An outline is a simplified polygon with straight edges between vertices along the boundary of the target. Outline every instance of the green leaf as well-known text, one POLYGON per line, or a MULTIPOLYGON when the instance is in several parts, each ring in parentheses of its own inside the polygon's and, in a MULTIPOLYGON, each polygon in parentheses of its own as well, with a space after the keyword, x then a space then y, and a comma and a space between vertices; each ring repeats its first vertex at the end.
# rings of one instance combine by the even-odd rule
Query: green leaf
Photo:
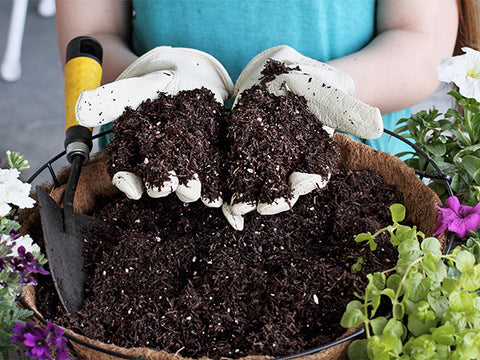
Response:
POLYGON ((464 167, 464 168, 469 175, 478 182, 480 178, 477 178, 478 173, 478 169, 480 169, 480 158, 471 155, 467 155, 462 158, 462 163, 464 167))
POLYGON ((405 276, 407 274, 405 273, 410 273, 414 272, 418 270, 418 263, 412 265, 409 261, 405 260, 400 254, 397 262, 396 269, 396 273, 401 276, 405 276))
POLYGON ((471 328, 476 329, 476 331, 480 330, 480 297, 476 296, 473 300, 474 304, 473 306, 474 310, 466 314, 467 319, 470 325, 468 326, 471 328))
POLYGON ((448 308, 445 312, 442 318, 442 320, 443 324, 453 326, 457 332, 463 332, 465 329, 467 325, 467 319, 463 313, 455 311, 450 308, 448 308))
POLYGON ((352 274, 359 274, 357 273, 361 272, 362 268, 362 264, 357 261, 356 263, 352 264, 351 269, 352 270, 350 270, 352 274))
POLYGON ((400 291, 399 291, 399 287, 401 286, 402 279, 400 275, 396 274, 391 274, 387 279, 387 287, 390 288, 396 292, 399 292, 399 296, 403 295, 404 291, 402 288, 400 291))
POLYGON ((432 285, 432 279, 428 278, 424 278, 414 287, 413 287, 410 293, 410 300, 416 302, 427 299, 427 296, 429 292, 432 285))
POLYGON ((392 312, 393 318, 397 320, 402 320, 405 315, 405 308, 403 304, 404 303, 400 303, 396 302, 394 304, 393 302, 392 312))
POLYGON ((472 176, 474 183, 480 185, 480 168, 478 169, 474 172, 472 176))
POLYGON ((24 160, 24 156, 17 152, 15 152, 7 151, 6 153, 8 166, 11 168, 14 168, 20 171, 24 170, 29 168, 28 161, 24 160))
POLYGON ((422 301, 418 303, 418 304, 416 309, 410 314, 408 316, 407 326, 409 331, 416 337, 429 332, 430 328, 435 327, 440 320, 436 315, 434 311, 426 301, 422 301))
POLYGON ((364 305, 363 303, 357 300, 352 300, 347 304, 346 311, 350 311, 354 309, 363 309, 364 305))
POLYGON ((374 334, 376 335, 380 335, 382 334, 384 329, 388 322, 388 320, 384 317, 378 317, 376 318, 375 318, 370 321, 370 325, 372 328, 374 334))
POLYGON ((389 334, 380 336, 376 335, 372 336, 368 339, 367 346, 367 354, 370 359, 388 360, 392 359, 391 355, 398 355, 402 348, 401 340, 398 338, 389 334))
POLYGON ((451 187, 454 192, 458 194, 462 192, 462 190, 461 189, 463 184, 461 178, 459 174, 457 173, 452 176, 451 187))
POLYGON ((449 294, 457 290, 458 288, 458 283, 459 281, 457 279, 449 277, 446 277, 443 281, 443 290, 448 294, 449 294))
POLYGON ((425 150, 426 150, 431 154, 437 156, 442 156, 445 154, 446 150, 446 148, 444 144, 438 143, 437 144, 425 145, 425 150))
POLYGON ((393 223, 398 223, 404 220, 405 218, 405 214, 406 210, 404 205, 396 203, 397 204, 393 204, 389 207, 392 217, 393 223))
POLYGON ((478 332, 467 332, 462 336, 458 336, 457 347, 457 351, 462 355, 462 359, 478 359, 480 355, 480 337, 478 332))
POLYGON ((356 242, 360 242, 367 241, 370 247, 371 252, 372 251, 376 250, 377 246, 377 245, 373 236, 370 232, 366 232, 368 233, 361 233, 356 236, 354 240, 356 242))
POLYGON ((449 307, 448 299, 445 295, 442 287, 440 287, 430 291, 427 296, 427 301, 432 309, 434 310, 438 317, 442 317, 444 313, 449 307))
POLYGON ((349 359, 354 360, 368 360, 367 349, 366 351, 367 345, 367 340, 365 339, 361 339, 359 340, 355 340, 349 345, 348 350, 348 355, 349 359))
POLYGON ((421 253, 419 245, 418 240, 412 238, 408 238, 399 244, 397 249, 399 254, 399 258, 409 264, 413 263, 421 257, 421 253))
MULTIPOLYGON (((398 127, 394 130, 394 133, 399 134, 400 134, 408 130, 408 127, 405 125, 398 127)), ((407 121, 406 120, 407 119, 401 119, 397 122, 397 126, 398 125, 402 123, 407 121)))
POLYGON ((390 319, 386 325, 383 331, 385 333, 390 334, 397 337, 401 339, 404 338, 405 334, 406 334, 406 330, 402 322, 398 320, 394 319, 390 319))
POLYGON ((380 291, 376 290, 377 291, 372 291, 370 295, 370 304, 372 309, 371 310, 370 316, 373 317, 378 309, 380 305, 381 301, 381 298, 380 291))
POLYGON ((424 233, 418 232, 415 226, 411 227, 403 225, 397 224, 396 227, 396 232, 395 234, 399 243, 401 243, 406 241, 410 241, 412 245, 416 247, 414 248, 419 248, 415 242, 418 242, 417 237, 418 236, 422 238, 424 233))
POLYGON ((384 273, 380 272, 375 272, 373 275, 372 279, 373 283, 374 284, 376 289, 382 290, 385 288, 386 280, 386 276, 384 273))
POLYGON ((445 264, 442 260, 435 256, 430 253, 426 254, 422 263, 422 266, 426 273, 433 281, 437 282, 441 282, 447 275, 447 268, 445 264))
POLYGON ((450 307, 453 311, 460 312, 468 312, 472 310, 473 308, 473 300, 472 296, 468 291, 464 290, 459 290, 461 291, 455 291, 450 294, 449 299, 449 303, 450 307))
POLYGON ((385 331, 384 330, 384 335, 382 336, 382 340, 384 347, 392 353, 396 355, 398 355, 401 351, 402 347, 401 338, 395 334, 391 334, 390 332, 385 333, 385 331))
POLYGON ((442 246, 438 239, 433 237, 429 237, 424 239, 421 243, 421 249, 425 252, 430 252, 435 255, 441 255, 442 253, 442 246))
POLYGON ((341 319, 340 324, 340 325, 345 328, 353 328, 358 326, 368 320, 362 310, 358 308, 355 308, 348 311, 348 309, 343 315, 341 319))
POLYGON ((361 233, 357 235, 356 236, 354 239, 355 242, 360 242, 367 241, 373 238, 372 234, 369 232, 365 233, 361 233))
POLYGON ((394 301, 396 298, 396 294, 394 290, 389 288, 386 288, 382 290, 380 294, 383 295, 387 296, 391 301, 394 301))
POLYGON ((469 270, 462 273, 460 277, 460 283, 462 287, 466 290, 471 292, 476 291, 480 288, 480 265, 476 265, 475 267, 469 270))
POLYGON ((453 123, 449 120, 439 120, 438 123, 439 129, 443 132, 452 128, 453 123))
POLYGON ((415 311, 417 307, 417 303, 409 300, 408 297, 408 296, 403 298, 402 303, 404 304, 405 312, 408 316, 409 315, 415 311))
POLYGON ((470 146, 463 148, 455 154, 454 161, 455 162, 457 162, 464 158, 465 156, 475 154, 479 149, 480 151, 480 143, 476 144, 474 144, 470 146))
POLYGON ((435 341, 440 344, 443 344, 449 346, 453 345, 455 342, 454 333, 455 335, 455 328, 452 326, 446 325, 442 325, 432 331, 432 336, 435 341))
POLYGON ((409 315, 408 318, 407 327, 410 332, 415 336, 417 337, 423 334, 424 334, 428 333, 430 328, 435 327, 439 321, 439 319, 430 319, 425 321, 418 318, 414 312, 413 314, 409 315))
POLYGON ((416 338, 410 338, 404 348, 405 353, 409 355, 411 359, 420 360, 436 360, 445 359, 446 357, 444 354, 443 356, 439 353, 439 349, 436 342, 435 342, 430 334, 424 334, 416 338))

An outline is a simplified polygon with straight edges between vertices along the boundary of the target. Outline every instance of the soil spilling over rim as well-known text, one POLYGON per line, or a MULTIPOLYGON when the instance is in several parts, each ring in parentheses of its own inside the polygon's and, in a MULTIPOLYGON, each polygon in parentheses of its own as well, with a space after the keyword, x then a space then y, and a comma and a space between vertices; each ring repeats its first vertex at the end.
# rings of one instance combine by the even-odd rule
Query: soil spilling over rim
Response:
POLYGON ((316 191, 301 198, 292 210, 275 216, 261 216, 256 213, 246 214, 246 228, 241 232, 233 230, 217 209, 207 209, 201 203, 183 204, 174 196, 158 199, 143 197, 139 202, 120 197, 100 200, 101 208, 94 216, 105 221, 107 227, 92 233, 85 247, 85 262, 89 277, 86 299, 80 311, 71 317, 65 315, 55 295, 53 285, 42 284, 38 287, 39 309, 44 316, 87 337, 125 347, 145 347, 164 350, 187 357, 234 358, 254 354, 277 356, 294 354, 332 341, 344 332, 338 323, 354 292, 361 292, 366 283, 365 274, 393 267, 397 255, 386 236, 379 238, 379 247, 374 253, 352 240, 357 233, 376 230, 390 224, 389 205, 404 201, 396 191, 383 183, 381 176, 369 170, 337 172, 325 189, 316 191), (353 274, 351 268, 361 256, 365 264, 359 273, 353 274))

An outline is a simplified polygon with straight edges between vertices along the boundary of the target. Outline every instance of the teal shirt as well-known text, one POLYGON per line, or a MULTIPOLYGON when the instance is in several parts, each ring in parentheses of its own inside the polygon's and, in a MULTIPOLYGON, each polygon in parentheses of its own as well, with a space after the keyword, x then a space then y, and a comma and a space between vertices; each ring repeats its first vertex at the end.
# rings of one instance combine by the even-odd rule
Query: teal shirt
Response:
MULTIPOLYGON (((323 62, 346 55, 359 50, 369 43, 375 35, 376 0, 133 0, 134 14, 133 22, 132 47, 137 54, 141 55, 157 46, 165 45, 198 49, 209 53, 221 62, 235 82, 241 71, 253 57, 263 50, 279 45, 288 45, 305 55, 323 62)), ((384 134, 381 138, 367 142, 374 147, 394 154, 403 150, 401 142, 395 139, 391 140, 384 134)), ((407 117, 411 113, 408 109, 401 112, 384 115, 384 126, 388 129, 394 129, 396 121, 401 117, 407 117)))
POLYGON ((137 54, 142 54, 158 45, 165 45, 194 48, 209 53, 224 65, 234 82, 242 70, 252 58, 265 49, 279 45, 288 45, 305 55, 323 62, 355 52, 365 46, 374 37, 375 11, 375 0, 151 0, 134 0, 133 3, 136 14, 133 20, 133 46, 137 54))

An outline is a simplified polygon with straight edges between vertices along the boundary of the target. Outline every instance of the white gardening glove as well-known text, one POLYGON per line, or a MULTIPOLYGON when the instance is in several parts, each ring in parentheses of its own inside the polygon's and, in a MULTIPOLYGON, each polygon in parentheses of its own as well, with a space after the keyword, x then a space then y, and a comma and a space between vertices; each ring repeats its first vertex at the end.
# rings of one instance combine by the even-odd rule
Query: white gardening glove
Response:
MULTIPOLYGON (((309 109, 321 122, 325 131, 332 137, 335 129, 340 130, 365 139, 371 139, 379 137, 383 131, 383 123, 379 109, 359 101, 352 96, 354 88, 353 80, 345 73, 329 65, 304 56, 288 46, 278 46, 264 51, 251 60, 240 75, 235 85, 235 100, 233 108, 241 101, 243 92, 265 81, 268 92, 278 96, 287 95, 288 91, 305 98, 309 109), (278 75, 271 79, 263 79, 262 71, 270 60, 276 60, 291 69, 298 68, 278 75)), ((290 175, 288 182, 291 190, 292 199, 278 198, 271 203, 260 203, 256 201, 248 203, 235 201, 239 194, 235 193, 229 203, 224 203, 222 207, 223 212, 232 226, 239 230, 243 229, 243 215, 256 209, 259 213, 265 215, 274 214, 291 209, 299 196, 306 194, 317 188, 326 187, 332 173, 327 171, 328 175, 324 176, 295 172, 290 175)))
MULTIPOLYGON (((144 100, 157 98, 159 92, 174 95, 181 91, 199 89, 204 87, 212 91, 216 100, 223 105, 224 101, 232 96, 234 90, 232 81, 224 67, 213 57, 206 53, 193 49, 162 46, 153 49, 136 60, 113 82, 100 87, 94 90, 81 92, 76 104, 76 116, 79 124, 90 127, 98 126, 112 122, 121 116, 127 106, 136 109, 144 100)), ((201 196, 201 184, 197 174, 185 184, 180 184, 174 169, 170 169, 168 173, 170 177, 162 186, 156 187, 145 184, 139 176, 127 171, 120 171, 114 174, 113 183, 130 198, 139 200, 145 187, 150 197, 163 197, 175 191, 178 197, 184 202, 192 202, 198 200, 201 196)), ((223 199, 207 199, 201 198, 207 206, 220 207, 223 199)))

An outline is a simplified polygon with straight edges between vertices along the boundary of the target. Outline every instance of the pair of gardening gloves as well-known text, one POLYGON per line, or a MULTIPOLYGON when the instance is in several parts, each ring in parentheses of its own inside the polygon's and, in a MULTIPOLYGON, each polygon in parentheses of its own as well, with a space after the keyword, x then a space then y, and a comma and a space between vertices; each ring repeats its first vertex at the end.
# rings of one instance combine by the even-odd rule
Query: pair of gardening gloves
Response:
MULTIPOLYGON (((79 124, 91 127, 103 125, 118 119, 127 107, 135 109, 145 100, 157 98, 159 92, 174 95, 181 91, 198 89, 203 87, 212 91, 217 101, 223 104, 229 98, 235 96, 234 109, 245 91, 260 83, 263 77, 262 72, 266 63, 272 60, 278 61, 289 68, 288 72, 277 75, 267 83, 267 90, 277 96, 285 95, 289 92, 305 97, 309 109, 321 122, 328 135, 332 136, 335 129, 366 139, 378 138, 383 133, 383 123, 379 109, 366 104, 353 97, 354 83, 348 75, 333 67, 304 56, 288 46, 278 46, 267 50, 253 58, 243 71, 234 85, 224 67, 212 56, 203 52, 186 48, 158 47, 141 56, 124 71, 115 82, 81 93, 76 104, 76 114, 79 124)), ((317 188, 323 188, 328 183, 331 173, 326 176, 294 172, 289 176, 288 183, 292 196, 288 198, 278 198, 268 204, 257 201, 245 202, 235 201, 239 194, 234 193, 231 199, 208 199, 202 196, 202 184, 197 175, 185 183, 180 183, 175 169, 169 169, 169 179, 160 186, 153 186, 145 182, 139 175, 119 170, 113 177, 113 183, 131 199, 140 199, 145 188, 150 197, 163 197, 175 192, 182 202, 193 202, 201 199, 207 207, 221 207, 226 218, 235 229, 242 230, 244 226, 243 215, 256 209, 260 214, 270 215, 289 210, 298 197, 308 193, 317 188)))

